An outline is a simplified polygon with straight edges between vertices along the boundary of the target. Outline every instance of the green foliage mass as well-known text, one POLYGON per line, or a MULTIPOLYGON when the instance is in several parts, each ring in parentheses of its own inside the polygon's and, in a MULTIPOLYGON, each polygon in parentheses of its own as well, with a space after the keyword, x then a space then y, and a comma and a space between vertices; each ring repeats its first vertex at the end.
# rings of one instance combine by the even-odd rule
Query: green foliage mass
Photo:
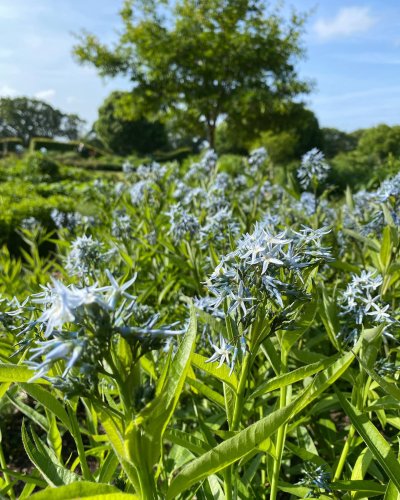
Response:
POLYGON ((73 51, 79 62, 94 65, 102 76, 126 75, 132 81, 134 101, 144 115, 172 119, 194 137, 206 137, 213 148, 215 143, 215 131, 220 117, 225 117, 235 128, 252 129, 252 121, 268 121, 271 117, 271 112, 292 102, 293 98, 309 91, 309 85, 298 77, 294 63, 304 52, 301 42, 304 20, 304 16, 295 13, 286 21, 278 9, 265 8, 265 2, 258 0, 211 0, 203 2, 192 0, 159 3, 141 0, 125 1, 121 14, 123 29, 118 43, 112 48, 106 46, 95 35, 83 34, 73 51))
POLYGON ((164 126, 159 121, 150 122, 142 115, 135 113, 129 94, 121 92, 113 92, 104 102, 99 109, 99 115, 97 120, 94 125, 94 129, 97 135, 105 146, 116 154, 123 155, 128 155, 134 153, 142 155, 166 148, 168 144, 166 133, 164 126), (128 107, 128 112, 124 113, 122 112, 128 107))
POLYGON ((322 128, 323 140, 323 144, 322 149, 326 157, 330 159, 334 157, 340 153, 345 153, 349 152, 353 150, 357 147, 358 141, 358 137, 354 134, 350 134, 340 130, 333 128, 322 128))
POLYGON ((48 138, 59 137, 64 137, 72 140, 77 139, 81 128, 84 122, 75 114, 65 114, 42 101, 23 97, 15 98, 0 98, 0 137, 18 137, 22 139, 27 147, 31 138, 40 136, 48 138))
POLYGON ((131 163, 120 175, 79 171, 54 163, 50 154, 3 159, 0 171, 0 230, 10 236, 0 251, 0 431, 0 494, 6 498, 92 498, 141 500, 211 498, 276 500, 302 498, 396 498, 400 489, 397 453, 400 424, 399 357, 400 221, 400 174, 380 185, 377 177, 369 190, 333 197, 318 156, 309 177, 314 192, 307 192, 294 171, 289 185, 278 184, 271 159, 260 149, 249 157, 231 154, 218 157, 210 150, 179 163, 131 163))
POLYGON ((392 127, 382 124, 372 128, 364 130, 358 142, 357 150, 363 155, 372 157, 372 160, 376 162, 384 162, 390 154, 397 158, 400 157, 400 126, 394 126, 392 127))
POLYGON ((353 188, 367 187, 378 180, 382 181, 386 177, 399 171, 400 167, 400 151, 399 147, 400 133, 400 126, 391 127, 383 124, 367 129, 359 130, 349 134, 333 129, 323 129, 324 139, 324 151, 326 151, 333 169, 331 175, 331 182, 343 190, 347 185, 353 188))

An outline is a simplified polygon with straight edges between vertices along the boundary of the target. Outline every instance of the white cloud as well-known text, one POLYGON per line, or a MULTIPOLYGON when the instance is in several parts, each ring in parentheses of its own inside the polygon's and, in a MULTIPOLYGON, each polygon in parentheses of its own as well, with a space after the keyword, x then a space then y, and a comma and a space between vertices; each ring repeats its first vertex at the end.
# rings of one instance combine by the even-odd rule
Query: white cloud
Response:
POLYGON ((3 85, 1 86, 0 87, 0 96, 7 97, 15 97, 18 93, 19 92, 15 89, 7 85, 3 85))
POLYGON ((318 20, 314 25, 314 29, 318 36, 323 39, 327 39, 342 36, 349 36, 355 33, 367 31, 376 21, 370 13, 370 9, 367 7, 355 7, 345 7, 340 9, 335 17, 329 20, 323 19, 318 20))
POLYGON ((55 96, 56 92, 54 89, 47 89, 35 93, 35 97, 38 99, 43 100, 50 100, 55 96))

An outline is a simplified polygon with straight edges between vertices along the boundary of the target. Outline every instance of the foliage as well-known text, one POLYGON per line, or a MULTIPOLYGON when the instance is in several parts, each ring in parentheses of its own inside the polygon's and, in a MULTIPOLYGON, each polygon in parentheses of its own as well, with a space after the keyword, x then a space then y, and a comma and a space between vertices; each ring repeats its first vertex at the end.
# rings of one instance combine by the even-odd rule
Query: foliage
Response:
POLYGON ((359 140, 357 150, 363 155, 372 157, 375 162, 381 163, 385 161, 390 154, 398 158, 400 155, 400 126, 395 126, 391 127, 387 125, 382 124, 375 127, 365 130, 362 134, 359 140))
POLYGON ((121 155, 126 155, 136 153, 143 155, 165 148, 167 145, 167 139, 164 127, 160 122, 150 122, 142 115, 136 113, 130 98, 127 105, 125 101, 130 96, 122 92, 113 92, 104 102, 99 109, 99 116, 94 125, 94 129, 100 139, 106 147, 115 153, 121 155), (128 106, 129 110, 125 115, 120 111, 128 106))
POLYGON ((280 107, 276 110, 269 110, 267 115, 255 115, 251 118, 247 118, 243 123, 233 123, 229 119, 223 122, 217 127, 216 138, 216 149, 218 153, 233 153, 246 154, 249 150, 260 147, 266 148, 273 163, 284 166, 295 160, 299 160, 301 156, 314 147, 321 148, 322 144, 322 133, 317 119, 313 112, 305 108, 301 103, 291 103, 280 107))
POLYGON ((358 139, 355 134, 350 134, 340 130, 333 128, 322 128, 323 140, 323 145, 322 149, 327 158, 330 159, 341 153, 346 153, 352 151, 356 148, 358 143, 358 139))
MULTIPOLYGON (((192 497, 240 499, 396 497, 400 490, 397 445, 399 433, 399 266, 400 174, 359 192, 347 191, 345 199, 329 199, 329 170, 322 154, 314 149, 305 155, 288 188, 277 184, 271 174, 269 154, 261 147, 246 158, 232 155, 219 157, 211 150, 180 164, 125 164, 120 179, 104 175, 79 183, 67 179, 46 183, 25 179, 16 190, 3 168, 2 195, 23 243, 20 257, 10 255, 5 246, 0 253, 1 286, 0 331, 1 495, 7 498, 94 498, 183 499, 192 497), (32 206, 29 190, 42 195, 42 204, 57 192, 92 209, 92 215, 58 210, 49 214, 54 224, 51 232, 40 219, 19 222, 16 215, 20 201, 32 206), (38 251, 45 242, 54 246, 46 255, 38 251), (14 463, 16 453, 24 462, 14 463)), ((20 160, 12 173, 19 175, 25 164, 20 160)))
POLYGON ((49 138, 58 137, 65 137, 69 139, 77 139, 81 129, 83 122, 76 114, 65 114, 42 101, 23 97, 15 98, 0 98, 0 137, 11 137, 15 136, 21 138, 27 147, 31 138, 40 136, 49 138))
POLYGON ((154 1, 125 1, 121 14, 124 28, 119 41, 114 48, 107 47, 93 35, 84 33, 74 51, 77 61, 94 65, 102 76, 115 76, 121 73, 126 75, 132 80, 134 101, 148 115, 166 116, 181 124, 180 128, 188 131, 193 136, 206 137, 213 148, 217 123, 223 115, 236 124, 260 116, 269 117, 269 111, 307 91, 309 86, 298 78, 294 64, 295 60, 304 54, 300 41, 305 17, 295 13, 286 21, 277 9, 266 11, 264 2, 243 0, 215 0, 204 2, 192 0, 158 4, 154 1))
POLYGON ((59 175, 59 168, 58 164, 50 159, 45 153, 38 152, 28 154, 25 159, 26 171, 29 176, 35 177, 39 178, 43 180, 57 180, 59 175))

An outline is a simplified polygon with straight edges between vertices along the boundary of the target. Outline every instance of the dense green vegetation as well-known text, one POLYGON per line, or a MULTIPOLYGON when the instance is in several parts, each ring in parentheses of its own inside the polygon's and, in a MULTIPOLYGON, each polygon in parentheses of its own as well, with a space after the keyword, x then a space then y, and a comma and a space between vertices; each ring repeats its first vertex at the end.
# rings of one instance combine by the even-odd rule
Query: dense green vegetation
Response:
POLYGON ((175 1, 125 0, 121 15, 124 27, 115 46, 106 46, 92 34, 83 34, 73 51, 79 62, 95 66, 102 76, 125 75, 133 84, 130 92, 112 92, 100 107, 97 120, 84 137, 79 116, 65 114, 40 101, 24 98, 0 99, 0 461, 0 498, 46 500, 87 498, 152 500, 221 499, 231 500, 317 498, 328 500, 372 498, 397 499, 400 494, 399 434, 400 234, 400 127, 383 125, 350 133, 323 127, 301 100, 311 87, 297 75, 296 62, 305 53, 301 38, 306 17, 294 12, 289 19, 260 0, 179 0, 175 1))
POLYGON ((390 495, 399 485, 395 443, 398 432, 398 328, 399 176, 380 184, 376 177, 370 190, 332 196, 331 171, 319 152, 312 150, 282 186, 277 170, 262 148, 248 158, 228 155, 218 158, 211 150, 180 163, 134 165, 125 161, 123 172, 112 174, 82 170, 57 164, 49 154, 36 153, 19 159, 10 157, 2 164, 4 196, 13 207, 7 242, 0 255, 1 281, 0 410, 2 414, 0 460, 4 474, 0 482, 1 494, 13 498, 47 498, 57 486, 61 498, 110 494, 128 498, 233 498, 346 498, 390 495), (24 177, 19 193, 11 192, 13 176, 24 177), (19 238, 19 253, 10 234, 19 238))
POLYGON ((60 137, 64 137, 71 140, 76 139, 79 135, 84 122, 76 114, 65 114, 42 101, 35 99, 31 99, 24 97, 19 97, 15 98, 0 98, 0 138, 15 137, 22 139, 25 146, 29 145, 31 139, 38 136, 47 138, 60 137))

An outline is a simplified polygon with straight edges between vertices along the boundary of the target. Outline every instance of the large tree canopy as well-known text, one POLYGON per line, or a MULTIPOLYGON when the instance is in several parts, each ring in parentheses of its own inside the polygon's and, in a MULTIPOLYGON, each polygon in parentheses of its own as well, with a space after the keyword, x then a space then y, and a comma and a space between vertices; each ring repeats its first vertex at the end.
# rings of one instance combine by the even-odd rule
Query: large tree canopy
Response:
POLYGON ((253 120, 260 114, 267 115, 269 111, 290 102, 296 96, 309 90, 308 83, 299 80, 294 63, 304 53, 300 43, 304 16, 294 14, 286 21, 277 9, 272 11, 263 0, 181 0, 157 2, 149 0, 127 0, 121 12, 124 27, 118 43, 112 48, 105 46, 93 35, 84 33, 74 51, 79 62, 95 65, 102 76, 114 76, 121 73, 126 75, 131 79, 136 102, 141 103, 146 113, 173 114, 175 120, 179 119, 185 129, 203 137, 205 132, 212 147, 217 123, 222 118, 244 125, 253 120))
POLYGON ((48 138, 63 137, 73 140, 78 138, 82 127, 84 123, 76 114, 65 114, 42 101, 19 96, 18 98, 0 98, 0 137, 18 137, 22 139, 27 146, 31 138, 36 137, 44 137, 48 138))

